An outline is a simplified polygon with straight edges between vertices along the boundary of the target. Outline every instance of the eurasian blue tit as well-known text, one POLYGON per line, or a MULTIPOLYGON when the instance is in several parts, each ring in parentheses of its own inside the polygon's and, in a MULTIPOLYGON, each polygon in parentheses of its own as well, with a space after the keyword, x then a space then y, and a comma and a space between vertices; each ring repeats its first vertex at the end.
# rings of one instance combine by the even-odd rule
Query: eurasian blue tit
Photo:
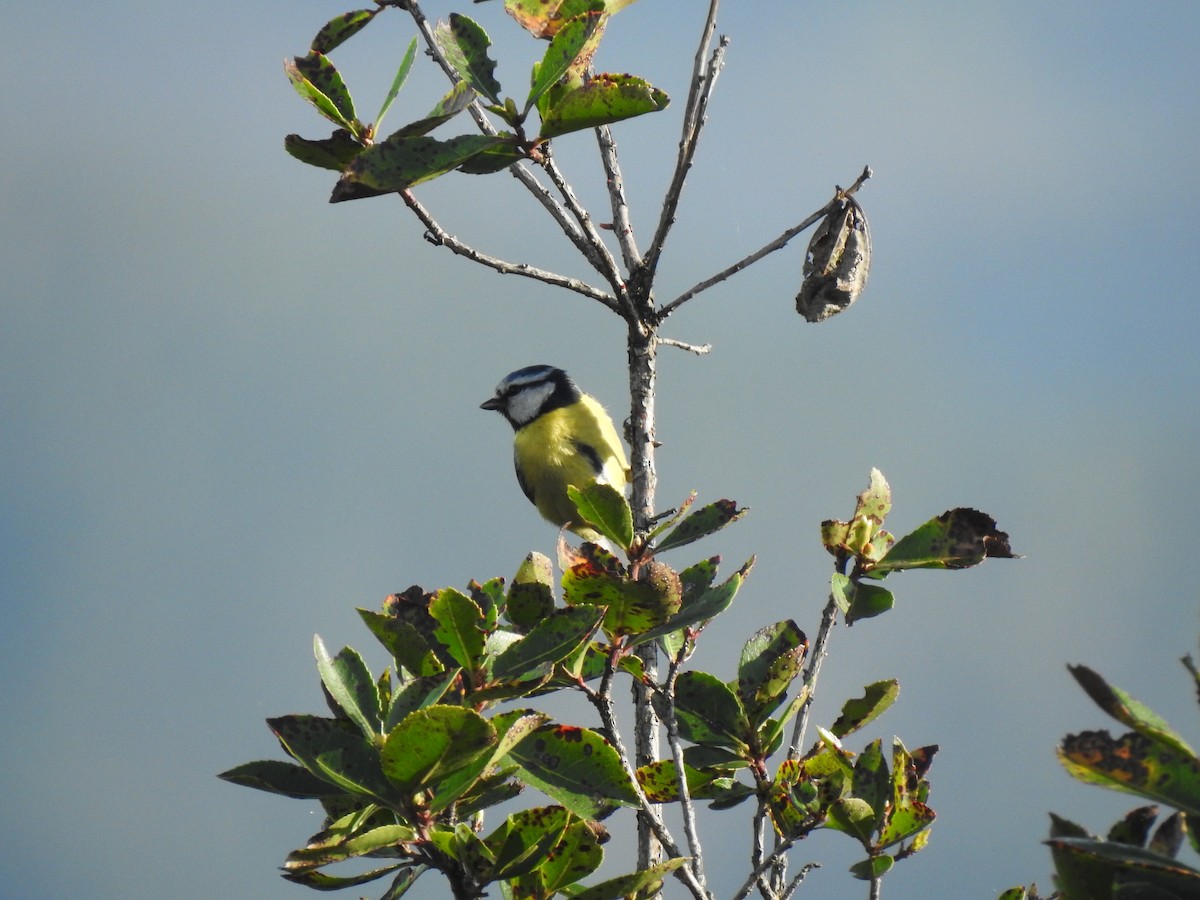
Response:
POLYGON ((480 405, 482 409, 499 411, 514 428, 514 463, 521 489, 545 519, 560 527, 565 526, 585 540, 596 541, 601 536, 577 519, 577 512, 567 493, 568 484, 582 489, 594 483, 605 483, 623 493, 631 477, 625 451, 613 422, 599 402, 581 391, 563 370, 548 365, 535 365, 512 372, 499 383, 494 396, 480 405))

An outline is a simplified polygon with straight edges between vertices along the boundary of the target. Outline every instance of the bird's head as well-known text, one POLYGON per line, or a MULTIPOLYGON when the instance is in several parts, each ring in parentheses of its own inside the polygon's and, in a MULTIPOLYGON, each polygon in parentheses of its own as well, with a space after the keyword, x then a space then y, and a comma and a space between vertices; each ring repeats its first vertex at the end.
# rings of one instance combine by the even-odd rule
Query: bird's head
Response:
POLYGON ((516 430, 530 423, 543 414, 576 402, 582 394, 569 375, 559 368, 547 365, 534 365, 517 370, 509 374, 497 385, 494 396, 483 402, 479 408, 500 412, 516 430))

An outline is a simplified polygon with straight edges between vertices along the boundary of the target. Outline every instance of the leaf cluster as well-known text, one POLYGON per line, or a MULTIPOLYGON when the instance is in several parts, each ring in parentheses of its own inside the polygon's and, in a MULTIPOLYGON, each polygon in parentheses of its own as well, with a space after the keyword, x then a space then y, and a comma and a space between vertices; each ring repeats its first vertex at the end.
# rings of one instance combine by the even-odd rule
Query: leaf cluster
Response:
POLYGON ((455 13, 425 32, 431 51, 452 78, 453 86, 427 114, 380 138, 382 121, 405 84, 415 58, 418 37, 410 41, 391 86, 373 122, 362 122, 343 76, 329 58, 330 52, 369 26, 388 8, 408 9, 401 0, 376 0, 376 8, 351 11, 329 20, 316 34, 306 54, 284 62, 285 72, 300 96, 337 127, 328 139, 308 139, 292 133, 285 140, 285 150, 302 162, 341 173, 330 200, 336 202, 402 191, 455 170, 471 174, 493 174, 525 159, 540 161, 548 140, 663 109, 670 103, 666 94, 633 74, 591 73, 591 63, 610 17, 633 0, 506 0, 505 8, 531 35, 549 41, 541 59, 533 64, 529 89, 520 101, 506 95, 495 75, 496 63, 489 53, 491 41, 484 28, 467 16, 455 13), (470 108, 480 131, 435 139, 430 133, 470 108), (483 115, 484 109, 496 116, 504 126, 497 131, 483 115), (530 117, 536 112, 538 121, 531 128, 530 117))
POLYGON ((858 620, 876 616, 894 607, 895 598, 892 592, 873 582, 882 580, 892 573, 912 569, 961 569, 977 565, 987 558, 1017 558, 1010 548, 1008 535, 998 529, 995 520, 985 513, 969 508, 955 508, 930 519, 914 531, 898 540, 882 527, 892 505, 891 490, 879 469, 871 469, 869 486, 858 496, 855 512, 850 521, 828 520, 821 523, 822 544, 836 560, 837 570, 831 579, 831 594, 849 626, 858 620))
MULTIPOLYGON (((1049 845, 1055 868, 1055 881, 1062 900, 1152 897, 1162 900, 1182 900, 1200 895, 1200 871, 1177 859, 1185 841, 1200 853, 1200 757, 1159 715, 1084 665, 1067 667, 1088 696, 1108 715, 1132 730, 1116 738, 1102 730, 1065 735, 1057 750, 1059 760, 1071 775, 1082 782, 1140 796, 1156 804, 1133 809, 1100 837, 1071 821, 1052 813, 1049 845), (1173 807, 1176 811, 1159 821, 1159 802, 1173 807)), ((1195 683, 1200 686, 1200 674, 1189 656, 1183 660, 1195 683)))

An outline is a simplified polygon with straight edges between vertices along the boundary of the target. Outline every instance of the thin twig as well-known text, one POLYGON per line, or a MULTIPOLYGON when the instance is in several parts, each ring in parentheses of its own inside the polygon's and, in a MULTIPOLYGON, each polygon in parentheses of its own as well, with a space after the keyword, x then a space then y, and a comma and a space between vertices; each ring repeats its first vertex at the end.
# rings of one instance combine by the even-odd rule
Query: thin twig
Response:
MULTIPOLYGON (((607 737, 620 758, 628 779, 640 805, 639 812, 643 815, 658 839, 673 859, 687 857, 674 840, 663 821, 654 811, 654 806, 646 795, 638 780, 630 758, 624 746, 617 724, 610 691, 612 679, 610 669, 615 671, 611 656, 598 692, 581 682, 580 688, 596 708, 607 737)), ((685 865, 674 870, 674 874, 681 880, 697 900, 712 900, 712 896, 699 884, 690 866, 685 865)))
POLYGON ((605 172, 613 219, 612 226, 622 253, 623 260, 626 270, 632 272, 640 264, 642 259, 633 231, 616 145, 609 126, 605 125, 597 128, 596 133, 601 159, 605 172))
POLYGON ((517 274, 555 286, 570 290, 600 302, 615 312, 620 312, 617 302, 611 295, 578 279, 547 271, 527 264, 510 262, 481 252, 448 234, 409 190, 400 192, 401 199, 415 213, 426 229, 426 239, 436 246, 442 246, 461 256, 491 268, 503 274, 517 274))
MULTIPOLYGON (((763 862, 765 851, 767 805, 765 800, 760 797, 752 823, 752 842, 751 861, 752 869, 758 870, 763 862)), ((762 876, 759 876, 758 882, 761 894, 766 898, 773 893, 762 876)))
MULTIPOLYGON (((597 252, 596 242, 590 241, 573 218, 554 198, 529 170, 519 163, 509 166, 509 171, 534 197, 545 208, 567 237, 593 266, 613 285, 614 291, 618 291, 619 277, 614 280, 610 270, 606 270, 602 255, 597 252)), ((411 16, 426 45, 426 52, 440 67, 452 83, 457 83, 458 75, 438 46, 428 21, 416 0, 410 0, 403 7, 411 16)), ((495 136, 497 131, 488 118, 479 102, 475 99, 467 108, 480 131, 488 136, 495 136)), ((607 253, 607 248, 597 239, 601 248, 607 253)))
POLYGON ((792 738, 787 755, 787 759, 797 759, 804 741, 805 733, 815 693, 815 688, 822 662, 827 654, 827 644, 836 620, 838 608, 832 594, 823 611, 821 621, 816 639, 810 651, 811 655, 803 677, 803 690, 807 691, 807 696, 797 715, 792 738))
POLYGON ((724 64, 724 56, 730 40, 725 36, 721 37, 707 64, 703 65, 702 59, 712 37, 719 0, 711 0, 708 17, 698 53, 692 88, 684 118, 684 132, 671 182, 665 195, 658 225, 640 270, 644 279, 651 282, 671 227, 674 223, 684 183, 692 165, 702 127, 706 121, 707 106, 715 87, 717 77, 724 64))
POLYGON ((815 868, 820 868, 821 863, 811 862, 804 865, 799 872, 792 880, 781 896, 781 900, 788 900, 795 892, 803 882, 810 871, 815 868))
POLYGON ((658 344, 672 347, 690 352, 696 355, 705 355, 712 351, 712 345, 708 343, 701 345, 691 344, 675 339, 658 336, 655 339, 658 344))
POLYGON ((695 285, 664 306, 659 313, 660 318, 666 318, 683 304, 698 294, 726 280, 766 256, 784 247, 797 235, 826 216, 832 207, 832 202, 813 213, 766 245, 723 270, 695 285))
POLYGON ((796 841, 794 837, 783 838, 769 857, 765 859, 752 871, 739 889, 730 900, 742 900, 749 895, 762 876, 778 862, 782 860, 796 841))
POLYGON ((616 261, 596 229, 590 214, 577 199, 571 186, 564 177, 550 152, 544 152, 542 166, 561 196, 568 210, 581 228, 588 250, 588 258, 591 263, 610 284, 619 301, 632 318, 634 313, 625 288, 625 280, 619 269, 616 261))
POLYGON ((664 319, 686 302, 698 294, 724 281, 768 255, 784 247, 796 236, 829 214, 844 197, 853 195, 873 173, 868 165, 851 186, 845 189, 836 188, 834 198, 824 206, 781 234, 780 236, 744 258, 692 287, 664 306, 658 313, 659 320, 664 319))
POLYGON ((675 685, 679 670, 680 659, 674 658, 670 662, 666 682, 661 693, 666 706, 666 714, 663 720, 677 775, 677 785, 685 835, 691 857, 690 866, 698 884, 708 893, 703 866, 703 854, 696 822, 695 807, 692 801, 687 783, 686 770, 682 745, 679 737, 674 698, 675 685))

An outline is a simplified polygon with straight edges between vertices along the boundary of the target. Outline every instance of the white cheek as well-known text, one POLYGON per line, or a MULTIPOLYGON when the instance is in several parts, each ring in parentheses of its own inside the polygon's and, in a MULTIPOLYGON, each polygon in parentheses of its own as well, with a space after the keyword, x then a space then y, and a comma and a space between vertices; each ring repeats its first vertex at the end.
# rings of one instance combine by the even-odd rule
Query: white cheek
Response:
POLYGON ((507 409, 510 419, 520 424, 525 424, 536 418, 543 404, 554 391, 554 385, 546 382, 524 388, 509 399, 507 409))

